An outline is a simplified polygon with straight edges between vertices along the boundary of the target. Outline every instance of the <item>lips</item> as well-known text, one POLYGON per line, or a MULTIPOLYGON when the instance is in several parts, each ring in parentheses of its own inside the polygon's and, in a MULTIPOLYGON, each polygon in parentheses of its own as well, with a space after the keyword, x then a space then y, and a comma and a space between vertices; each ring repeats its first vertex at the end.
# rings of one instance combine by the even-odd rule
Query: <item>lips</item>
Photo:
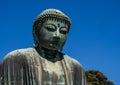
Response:
POLYGON ((57 45, 58 43, 59 45, 59 41, 58 40, 54 40, 53 42, 52 40, 52 43, 57 45))

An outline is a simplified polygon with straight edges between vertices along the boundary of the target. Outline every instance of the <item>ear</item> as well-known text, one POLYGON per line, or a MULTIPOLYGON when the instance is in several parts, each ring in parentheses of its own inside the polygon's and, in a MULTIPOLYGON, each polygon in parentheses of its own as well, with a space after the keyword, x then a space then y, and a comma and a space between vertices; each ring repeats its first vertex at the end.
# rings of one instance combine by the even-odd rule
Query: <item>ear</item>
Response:
POLYGON ((37 26, 34 26, 33 29, 33 33, 34 43, 34 47, 38 47, 39 46, 38 35, 37 26))

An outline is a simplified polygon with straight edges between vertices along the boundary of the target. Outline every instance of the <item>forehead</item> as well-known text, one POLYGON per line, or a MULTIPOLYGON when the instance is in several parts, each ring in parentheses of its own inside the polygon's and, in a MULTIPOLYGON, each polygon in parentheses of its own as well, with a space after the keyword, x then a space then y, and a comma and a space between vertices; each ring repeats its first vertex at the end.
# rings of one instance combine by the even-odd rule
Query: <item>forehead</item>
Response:
POLYGON ((53 18, 49 18, 45 20, 43 24, 45 25, 50 24, 58 25, 59 24, 61 26, 68 26, 68 25, 65 21, 65 20, 53 18))

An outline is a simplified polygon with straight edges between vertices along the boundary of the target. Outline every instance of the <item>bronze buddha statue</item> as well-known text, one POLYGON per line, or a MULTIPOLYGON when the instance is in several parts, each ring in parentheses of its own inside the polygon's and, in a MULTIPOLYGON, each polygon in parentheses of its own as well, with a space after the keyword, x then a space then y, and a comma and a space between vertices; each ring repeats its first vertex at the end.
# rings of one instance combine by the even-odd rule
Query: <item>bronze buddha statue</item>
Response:
POLYGON ((70 18, 62 12, 56 9, 46 9, 48 10, 44 10, 40 15, 38 15, 34 22, 33 27, 34 47, 22 49, 19 49, 11 52, 6 55, 4 59, 0 65, 0 85, 86 85, 86 80, 84 71, 82 67, 79 63, 79 62, 62 52, 63 47, 66 41, 69 31, 71 23, 70 18))

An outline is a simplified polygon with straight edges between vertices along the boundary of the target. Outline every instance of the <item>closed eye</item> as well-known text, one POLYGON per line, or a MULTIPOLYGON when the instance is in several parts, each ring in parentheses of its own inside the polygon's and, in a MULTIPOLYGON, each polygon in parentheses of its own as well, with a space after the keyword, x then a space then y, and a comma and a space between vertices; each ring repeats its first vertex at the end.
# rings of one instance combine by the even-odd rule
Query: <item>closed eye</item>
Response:
POLYGON ((55 26, 51 25, 48 25, 44 26, 45 28, 46 29, 49 31, 55 32, 54 31, 56 30, 55 26))
POLYGON ((55 31, 55 29, 54 28, 46 27, 45 28, 49 31, 55 31))
POLYGON ((59 31, 63 34, 67 34, 67 31, 59 31))
POLYGON ((69 33, 68 32, 68 29, 66 28, 61 28, 60 31, 60 33, 65 34, 69 33))

